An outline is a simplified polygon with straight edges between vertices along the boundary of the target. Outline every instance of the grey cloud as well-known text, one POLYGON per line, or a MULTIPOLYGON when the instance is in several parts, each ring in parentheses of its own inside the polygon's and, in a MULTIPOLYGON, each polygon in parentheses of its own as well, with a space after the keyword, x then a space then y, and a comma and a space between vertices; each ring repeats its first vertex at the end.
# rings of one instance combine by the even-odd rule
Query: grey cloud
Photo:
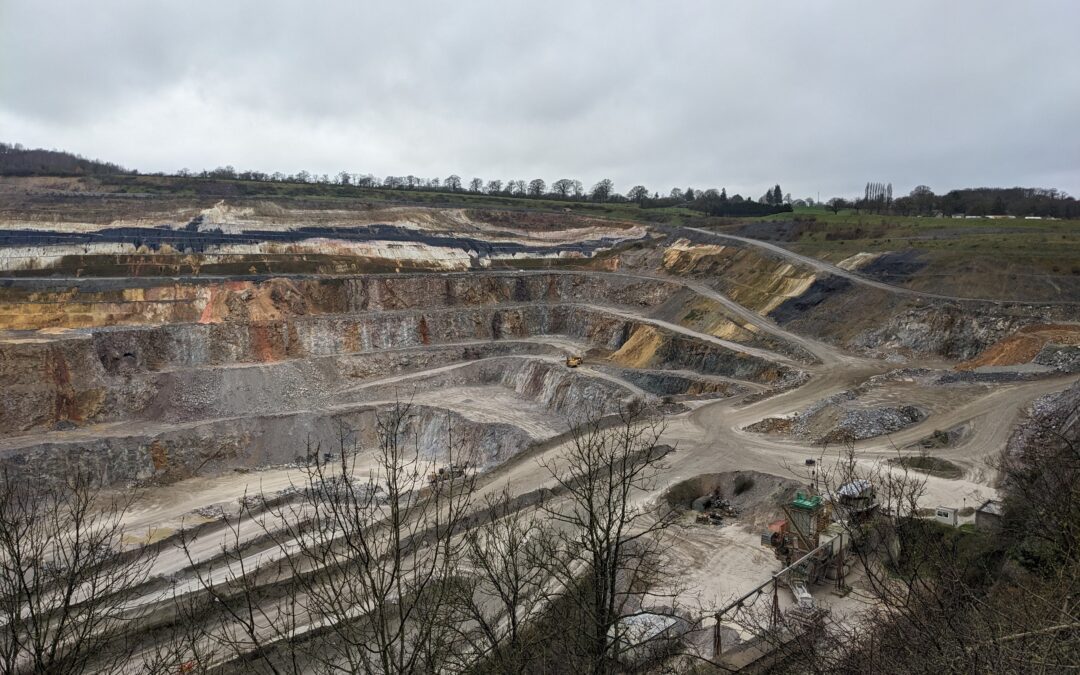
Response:
POLYGON ((867 180, 893 181, 901 191, 923 182, 940 190, 969 185, 1047 184, 1080 193, 1080 68, 1080 44, 1073 35, 1080 8, 1073 0, 1014 2, 983 0, 881 2, 667 3, 621 2, 568 3, 427 2, 371 4, 351 1, 179 3, 115 0, 90 3, 47 0, 4 0, 0 13, 0 139, 67 149, 152 171, 223 164, 266 170, 359 171, 440 176, 453 172, 490 178, 576 176, 588 183, 609 175, 623 191, 635 182, 663 192, 673 186, 723 186, 756 196, 777 180, 795 195, 852 193, 867 180))

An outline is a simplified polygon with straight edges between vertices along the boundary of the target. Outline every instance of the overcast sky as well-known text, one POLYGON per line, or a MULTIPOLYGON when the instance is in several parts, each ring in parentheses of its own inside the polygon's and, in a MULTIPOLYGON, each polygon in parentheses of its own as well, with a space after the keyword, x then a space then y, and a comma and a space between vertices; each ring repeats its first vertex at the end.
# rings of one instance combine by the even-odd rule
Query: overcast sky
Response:
POLYGON ((1079 0, 772 0, 670 2, 492 2, 472 0, 417 2, 316 1, 0 0, 0 140, 69 150, 146 171, 211 168, 229 163, 239 169, 387 174, 497 178, 578 178, 587 184, 609 176, 623 192, 636 183, 665 192, 673 186, 720 187, 757 197, 776 181, 796 197, 859 193, 866 180, 893 182, 899 195, 924 182, 939 192, 955 187, 1033 185, 1080 193, 1080 8, 1079 0))

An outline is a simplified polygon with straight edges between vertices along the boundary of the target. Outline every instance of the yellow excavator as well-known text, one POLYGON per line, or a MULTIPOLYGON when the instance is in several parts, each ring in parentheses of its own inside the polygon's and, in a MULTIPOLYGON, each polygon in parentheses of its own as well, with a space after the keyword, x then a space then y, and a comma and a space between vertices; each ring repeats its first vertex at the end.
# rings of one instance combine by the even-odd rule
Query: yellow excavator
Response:
POLYGON ((566 366, 571 368, 575 368, 581 365, 583 361, 583 357, 579 356, 566 356, 566 366))

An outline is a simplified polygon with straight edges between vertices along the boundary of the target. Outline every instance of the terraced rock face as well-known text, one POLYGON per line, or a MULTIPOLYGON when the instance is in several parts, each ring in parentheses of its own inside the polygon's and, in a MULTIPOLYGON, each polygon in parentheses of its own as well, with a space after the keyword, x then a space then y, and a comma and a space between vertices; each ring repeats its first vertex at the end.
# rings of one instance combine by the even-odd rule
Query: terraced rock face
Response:
MULTIPOLYGON (((816 337, 849 350, 882 357, 905 358, 939 357, 951 360, 971 360, 994 344, 1016 334, 1016 340, 1033 346, 1048 323, 1060 329, 1075 330, 1076 302, 1038 304, 964 300, 897 292, 856 282, 734 240, 721 243, 701 232, 672 228, 669 233, 671 239, 647 251, 619 254, 617 267, 624 269, 664 269, 670 276, 699 280, 740 304, 798 334, 816 337)), ((747 326, 714 316, 707 299, 699 298, 697 306, 683 303, 680 322, 719 336, 740 334, 747 326)), ((857 256, 844 262, 845 271, 860 270, 877 258, 857 256)), ((1035 357, 1037 349, 1028 355, 1028 362, 1035 357)), ((993 353, 983 360, 994 361, 993 353)))
POLYGON ((414 403, 432 454, 450 425, 468 435, 477 465, 490 466, 561 432, 587 412, 604 412, 631 398, 727 396, 787 386, 802 378, 791 344, 774 353, 762 347, 783 344, 750 331, 726 340, 659 318, 686 289, 673 282, 613 275, 574 273, 476 273, 468 275, 399 275, 319 279, 277 278, 261 281, 118 282, 105 280, 34 284, 4 291, 1 307, 7 330, 0 339, 0 373, 8 384, 0 393, 0 458, 56 475, 75 465, 93 466, 115 481, 182 478, 193 474, 296 461, 314 446, 332 447, 338 421, 353 429, 371 429, 374 412, 399 400, 414 403), (588 354, 584 367, 571 370, 563 361, 568 354, 588 354))
MULTIPOLYGON (((604 410, 628 397, 680 399, 738 396, 749 402, 801 384, 819 358, 777 324, 871 352, 967 357, 1034 320, 1040 310, 985 307, 977 310, 898 296, 814 272, 743 247, 679 241, 613 259, 614 267, 642 272, 535 271, 222 278, 24 279, 0 289, 0 372, 6 385, 0 392, 0 458, 17 463, 33 462, 55 475, 73 462, 105 467, 114 480, 156 479, 293 461, 309 443, 331 444, 335 419, 364 425, 379 407, 406 398, 440 424, 439 409, 474 432, 481 465, 488 466, 562 432, 582 410, 604 410), (585 367, 571 371, 560 360, 568 354, 587 354, 585 367)), ((845 418, 827 416, 805 437, 824 438, 834 427, 850 427, 856 438, 871 437, 918 421, 887 406, 876 412, 857 411, 845 418)), ((1059 325, 1049 337, 1032 328, 1048 346, 1063 342, 1059 325)), ((1043 360, 1070 361, 1054 351, 1043 360)))
POLYGON ((317 273, 330 274, 416 270, 444 271, 482 269, 500 265, 586 259, 624 243, 645 239, 647 231, 639 225, 577 217, 552 218, 537 214, 403 208, 363 209, 288 209, 266 203, 244 206, 221 202, 206 209, 164 205, 137 207, 127 216, 97 221, 77 219, 85 208, 62 214, 66 219, 42 223, 35 212, 9 215, 0 231, 0 270, 10 276, 29 277, 65 274, 76 276, 122 276, 272 273, 317 273))
MULTIPOLYGON (((751 243, 722 245, 709 235, 654 237, 677 229, 635 227, 550 214, 486 214, 433 210, 302 212, 257 205, 206 205, 182 213, 161 205, 160 231, 145 199, 80 199, 97 210, 81 222, 47 210, 15 228, 42 239, 64 231, 65 242, 44 242, 38 268, 10 265, 0 281, 0 465, 48 480, 85 468, 106 478, 108 495, 138 495, 117 548, 126 556, 148 542, 163 544, 151 578, 131 589, 142 608, 124 630, 150 646, 177 620, 163 600, 203 597, 200 575, 213 567, 215 587, 231 598, 230 568, 251 562, 261 607, 272 617, 291 585, 269 540, 308 526, 311 488, 341 487, 336 480, 306 484, 313 460, 342 460, 343 481, 360 484, 376 465, 376 429, 385 412, 410 404, 405 443, 417 443, 422 467, 407 479, 419 501, 441 493, 424 479, 427 471, 465 459, 478 486, 465 529, 486 522, 487 500, 505 490, 515 506, 569 507, 547 468, 567 464, 574 421, 638 398, 667 414, 658 440, 665 464, 632 502, 687 505, 718 488, 740 509, 740 523, 688 526, 663 546, 681 585, 708 606, 745 594, 783 565, 759 545, 758 532, 775 520, 797 485, 773 475, 825 454, 821 445, 852 442, 860 465, 869 468, 902 452, 953 472, 928 474, 922 506, 981 503, 994 495, 988 460, 1003 447, 1015 416, 1033 400, 1063 427, 1075 421, 1076 386, 1063 399, 1045 399, 1075 381, 1076 339, 1062 308, 962 303, 859 282, 849 274, 868 259, 855 257, 832 271, 751 243), (273 507, 287 507, 267 531, 255 523, 273 507), (142 242, 104 241, 136 230, 151 239, 142 242), (985 369, 1031 366, 1043 371, 989 372, 985 369), (943 361, 973 358, 970 372, 943 361), (175 545, 181 536, 195 545, 188 554, 175 545), (897 368, 904 358, 923 361, 918 368, 897 368), (247 527, 232 529, 243 505, 247 527), (235 541, 239 558, 221 549, 235 541)), ((225 603, 210 603, 201 627, 232 630, 225 603)), ((307 613, 297 625, 322 648, 323 617, 307 613)), ((308 557, 291 571, 322 576, 308 557)), ((12 214, 11 201, 0 200, 0 214, 12 214)))
POLYGON ((88 280, 26 280, 13 287, 0 288, 0 330, 101 327, 139 324, 247 322, 269 321, 289 317, 383 310, 455 307, 546 301, 602 302, 640 308, 655 306, 681 289, 677 284, 662 281, 565 273, 505 273, 488 275, 432 274, 355 276, 311 279, 283 277, 233 281, 191 278, 178 283, 160 279, 88 280))

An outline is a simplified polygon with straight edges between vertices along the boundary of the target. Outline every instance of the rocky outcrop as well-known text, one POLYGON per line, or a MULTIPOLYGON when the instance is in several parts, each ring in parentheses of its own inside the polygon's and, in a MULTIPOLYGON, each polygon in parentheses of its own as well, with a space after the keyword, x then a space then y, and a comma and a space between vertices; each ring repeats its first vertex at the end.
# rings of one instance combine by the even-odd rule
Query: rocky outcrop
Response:
POLYGON ((641 309, 659 305, 682 287, 660 280, 594 274, 509 272, 505 273, 422 275, 414 274, 372 275, 317 279, 278 277, 263 280, 216 281, 193 278, 179 282, 156 279, 54 281, 26 280, 16 287, 0 288, 0 330, 33 330, 47 328, 80 328, 196 322, 204 323, 277 321, 283 318, 382 310, 456 308, 518 303, 593 303, 641 309))
MULTIPOLYGON (((0 429, 9 434, 62 422, 106 421, 151 408, 158 391, 179 385, 177 371, 365 354, 404 349, 561 335, 616 353, 613 360, 627 366, 685 370, 767 384, 793 376, 796 370, 754 356, 589 307, 532 303, 506 306, 358 312, 350 314, 290 317, 267 322, 194 323, 120 327, 0 342, 9 386, 3 394, 8 403, 0 419, 0 429), (630 354, 646 335, 650 342, 631 358, 630 354), (149 372, 169 375, 149 378, 149 372)), ((198 392, 227 375, 192 372, 182 389, 198 392)), ((278 369, 284 383, 294 382, 291 376, 324 379, 326 365, 308 364, 304 375, 298 370, 278 369)), ((266 386, 254 390, 257 394, 280 386, 267 380, 266 386)), ((163 412, 171 406, 158 403, 157 408, 163 412)))
POLYGON ((1075 448, 1080 442, 1080 380, 1063 391, 1042 396, 1033 402, 1027 412, 1025 420, 1015 428, 1007 444, 1007 452, 1014 457, 1021 459, 1028 456, 1037 457, 1048 449, 1066 447, 1071 444, 1075 448))
POLYGON ((648 392, 660 396, 699 398, 715 398, 743 395, 751 390, 742 384, 718 378, 710 378, 688 371, 619 369, 618 376, 648 392))
MULTIPOLYGON (((146 424, 92 437, 60 432, 22 444, 15 438, 0 442, 4 463, 16 471, 31 471, 41 479, 57 478, 81 469, 112 484, 145 481, 169 482, 200 474, 304 461, 309 454, 339 453, 342 428, 350 430, 345 437, 349 447, 373 447, 377 415, 388 406, 360 406, 316 412, 308 411, 218 419, 181 425, 146 424)), ((451 438, 447 430, 452 427, 455 446, 469 449, 468 460, 480 466, 498 463, 527 448, 535 439, 514 425, 475 421, 446 409, 413 405, 411 423, 421 457, 438 462, 445 459, 451 438)))
POLYGON ((850 439, 859 440, 881 436, 903 429, 926 418, 928 414, 919 407, 907 405, 896 407, 877 407, 866 409, 851 409, 843 412, 835 429, 824 436, 821 440, 825 442, 832 442, 850 439))
POLYGON ((1046 344, 1033 359, 1033 363, 1050 367, 1063 373, 1080 373, 1080 346, 1074 345, 1068 345, 1046 344))
POLYGON ((923 354, 931 353, 958 360, 970 359, 989 346, 1022 327, 1038 321, 1038 316, 1027 309, 1013 313, 1006 308, 966 306, 944 302, 924 304, 891 317, 883 326, 860 335, 853 341, 856 346, 876 350, 902 350, 923 354))
POLYGON ((35 427, 74 426, 95 418, 106 406, 110 391, 101 362, 95 357, 90 336, 74 336, 57 339, 24 339, 0 342, 0 380, 5 384, 0 389, 0 434, 11 434, 35 427))

